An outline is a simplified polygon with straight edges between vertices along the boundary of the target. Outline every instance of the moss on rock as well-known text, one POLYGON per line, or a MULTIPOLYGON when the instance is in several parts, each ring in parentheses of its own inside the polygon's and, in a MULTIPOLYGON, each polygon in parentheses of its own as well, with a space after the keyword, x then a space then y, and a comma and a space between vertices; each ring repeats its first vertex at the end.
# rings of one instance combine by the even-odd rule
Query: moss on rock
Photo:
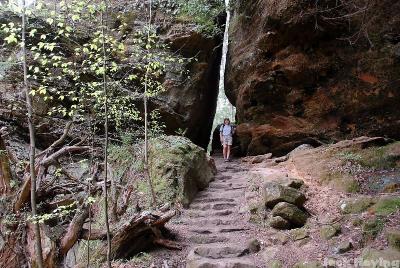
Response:
POLYGON ((162 201, 171 202, 177 202, 181 203, 185 206, 189 205, 192 200, 198 191, 207 187, 209 183, 213 178, 213 174, 212 167, 207 158, 206 152, 200 147, 194 144, 188 138, 177 136, 165 136, 151 140, 150 145, 149 170, 151 178, 153 182, 156 194, 162 201))

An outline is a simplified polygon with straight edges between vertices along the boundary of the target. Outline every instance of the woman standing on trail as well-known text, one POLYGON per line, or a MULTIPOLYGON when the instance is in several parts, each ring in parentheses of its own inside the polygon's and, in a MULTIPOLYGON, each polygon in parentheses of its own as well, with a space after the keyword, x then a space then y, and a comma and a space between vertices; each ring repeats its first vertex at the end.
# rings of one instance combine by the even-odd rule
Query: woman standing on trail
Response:
POLYGON ((225 118, 223 123, 220 128, 220 140, 223 147, 223 151, 224 161, 226 162, 230 161, 230 152, 233 140, 234 128, 231 124, 229 118, 225 118))

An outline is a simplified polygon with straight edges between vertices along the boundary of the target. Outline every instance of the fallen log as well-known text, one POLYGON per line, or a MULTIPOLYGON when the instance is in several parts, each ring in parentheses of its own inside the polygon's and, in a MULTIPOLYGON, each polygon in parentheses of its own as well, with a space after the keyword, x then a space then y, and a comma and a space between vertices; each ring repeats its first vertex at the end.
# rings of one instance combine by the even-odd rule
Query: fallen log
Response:
MULTIPOLYGON (((113 231, 111 242, 111 259, 127 259, 137 254, 158 246, 162 246, 171 249, 181 249, 178 244, 163 237, 162 234, 166 232, 165 224, 177 213, 174 211, 170 211, 163 214, 154 213, 146 211, 132 216, 118 229, 113 231)), ((106 250, 106 248, 104 247, 95 254, 99 258, 104 258, 106 250)), ((94 235, 100 238, 104 238, 104 234, 100 233, 94 235)), ((87 238, 89 237, 87 232, 81 232, 87 238)))
POLYGON ((89 215, 89 210, 87 206, 83 206, 78 209, 74 217, 70 223, 66 233, 65 234, 61 240, 61 244, 60 249, 62 255, 66 255, 68 252, 74 245, 77 241, 81 232, 81 231, 86 219, 89 215))

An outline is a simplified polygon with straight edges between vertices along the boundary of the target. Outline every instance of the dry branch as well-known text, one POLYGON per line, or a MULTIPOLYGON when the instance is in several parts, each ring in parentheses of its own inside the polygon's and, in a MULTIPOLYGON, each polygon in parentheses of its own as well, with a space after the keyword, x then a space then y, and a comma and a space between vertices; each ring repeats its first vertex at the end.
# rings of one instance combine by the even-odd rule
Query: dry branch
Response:
MULTIPOLYGON (((67 154, 86 151, 92 148, 88 146, 67 146, 62 148, 48 156, 44 155, 41 156, 41 160, 36 162, 36 173, 39 182, 43 176, 46 172, 48 167, 53 164, 57 164, 57 160, 61 157, 67 154)), ((30 195, 29 188, 31 184, 31 179, 30 174, 26 172, 24 177, 25 177, 24 183, 20 190, 20 191, 14 204, 14 210, 19 211, 22 207, 29 199, 30 195)))
POLYGON ((74 217, 70 223, 66 233, 65 234, 62 239, 61 242, 60 250, 63 255, 66 255, 70 249, 71 249, 78 239, 86 219, 89 215, 89 211, 87 207, 85 206, 78 209, 74 217))

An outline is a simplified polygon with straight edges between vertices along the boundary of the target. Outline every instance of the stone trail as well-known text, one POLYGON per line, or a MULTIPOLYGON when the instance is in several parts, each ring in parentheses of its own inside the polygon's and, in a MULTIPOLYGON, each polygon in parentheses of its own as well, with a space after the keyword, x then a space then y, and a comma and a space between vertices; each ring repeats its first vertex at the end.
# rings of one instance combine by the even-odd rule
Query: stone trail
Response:
POLYGON ((246 171, 237 160, 227 163, 223 162, 222 158, 217 158, 216 163, 218 171, 214 181, 210 183, 208 188, 199 193, 188 209, 184 210, 179 220, 182 227, 186 230, 184 239, 190 244, 189 252, 186 258, 186 268, 252 268, 263 267, 257 253, 260 249, 260 245, 256 238, 258 227, 248 222, 247 210, 243 209, 245 206, 245 191, 247 180, 246 171))

